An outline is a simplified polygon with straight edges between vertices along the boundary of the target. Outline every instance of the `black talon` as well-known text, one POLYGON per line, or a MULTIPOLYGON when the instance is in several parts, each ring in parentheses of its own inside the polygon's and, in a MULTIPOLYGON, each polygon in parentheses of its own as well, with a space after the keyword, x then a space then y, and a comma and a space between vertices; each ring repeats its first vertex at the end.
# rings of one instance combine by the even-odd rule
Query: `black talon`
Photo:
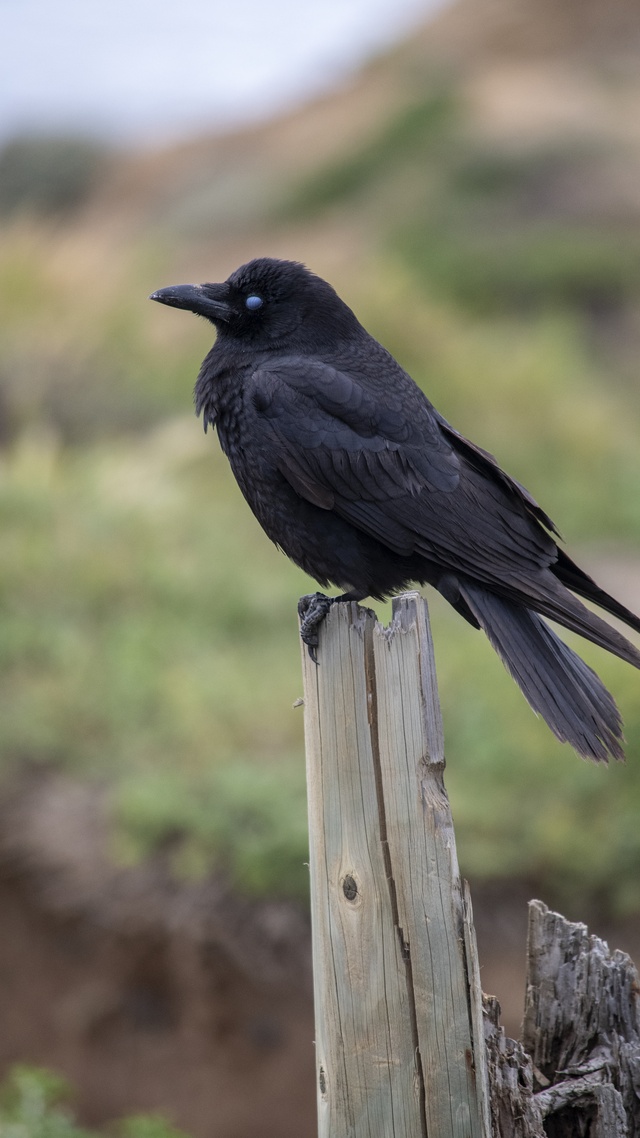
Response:
POLYGON ((300 620, 300 633, 303 643, 307 646, 310 657, 317 666, 317 649, 319 641, 319 628, 337 598, 331 598, 320 592, 301 597, 298 603, 298 613, 300 620))

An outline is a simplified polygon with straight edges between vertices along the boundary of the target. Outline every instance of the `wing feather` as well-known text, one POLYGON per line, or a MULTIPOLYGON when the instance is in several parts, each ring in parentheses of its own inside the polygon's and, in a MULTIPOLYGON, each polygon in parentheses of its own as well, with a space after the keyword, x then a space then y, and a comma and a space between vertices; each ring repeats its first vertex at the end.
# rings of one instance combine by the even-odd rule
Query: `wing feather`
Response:
POLYGON ((325 510, 331 510, 394 551, 406 556, 416 552, 449 569, 466 572, 489 583, 520 581, 527 562, 534 571, 552 563, 557 555, 555 543, 546 531, 553 524, 523 488, 501 471, 492 456, 471 444, 446 423, 417 388, 410 412, 403 410, 396 391, 386 395, 367 390, 350 375, 316 361, 286 359, 273 361, 253 372, 254 400, 264 446, 271 448, 277 468, 300 496, 325 510))

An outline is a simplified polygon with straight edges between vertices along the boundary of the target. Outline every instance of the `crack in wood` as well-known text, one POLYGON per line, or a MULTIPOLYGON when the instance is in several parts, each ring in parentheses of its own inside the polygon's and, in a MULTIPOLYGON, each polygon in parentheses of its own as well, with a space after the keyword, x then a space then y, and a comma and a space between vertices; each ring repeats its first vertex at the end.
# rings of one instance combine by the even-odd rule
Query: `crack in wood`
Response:
POLYGON ((424 1068, 420 1051, 415 992, 409 946, 404 937, 403 931, 400 925, 397 892, 388 840, 378 733, 378 708, 372 633, 369 629, 365 641, 365 673, 367 689, 367 703, 380 831, 380 838, 394 924, 399 939, 401 954, 405 967, 411 1034, 413 1042, 420 1109, 421 1138, 428 1138, 426 1115, 424 1068))

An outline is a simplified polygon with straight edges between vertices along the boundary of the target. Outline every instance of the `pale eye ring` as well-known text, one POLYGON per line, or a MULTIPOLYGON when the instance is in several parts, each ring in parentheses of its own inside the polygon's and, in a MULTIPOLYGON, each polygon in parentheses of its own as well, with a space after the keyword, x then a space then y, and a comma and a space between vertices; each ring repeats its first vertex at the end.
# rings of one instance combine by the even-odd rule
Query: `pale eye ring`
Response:
POLYGON ((260 296, 252 294, 246 298, 245 302, 245 306, 248 310, 253 311, 257 310, 263 306, 263 300, 260 296))

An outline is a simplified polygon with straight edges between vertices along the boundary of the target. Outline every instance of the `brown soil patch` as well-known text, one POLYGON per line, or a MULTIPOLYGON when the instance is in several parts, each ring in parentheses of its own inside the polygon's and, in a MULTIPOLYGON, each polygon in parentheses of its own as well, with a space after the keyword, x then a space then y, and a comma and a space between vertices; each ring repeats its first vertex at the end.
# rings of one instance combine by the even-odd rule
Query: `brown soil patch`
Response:
POLYGON ((271 902, 251 905, 228 894, 218 882, 187 885, 172 881, 161 859, 126 871, 109 865, 104 846, 105 823, 99 795, 92 789, 48 776, 20 789, 3 807, 0 828, 0 912, 1 1074, 15 1061, 41 1064, 65 1074, 77 1089, 77 1115, 84 1124, 99 1125, 132 1112, 160 1112, 193 1135, 209 1138, 243 1138, 257 1129, 264 1138, 302 1138, 315 1134, 313 1027, 306 917, 293 906, 271 902))

